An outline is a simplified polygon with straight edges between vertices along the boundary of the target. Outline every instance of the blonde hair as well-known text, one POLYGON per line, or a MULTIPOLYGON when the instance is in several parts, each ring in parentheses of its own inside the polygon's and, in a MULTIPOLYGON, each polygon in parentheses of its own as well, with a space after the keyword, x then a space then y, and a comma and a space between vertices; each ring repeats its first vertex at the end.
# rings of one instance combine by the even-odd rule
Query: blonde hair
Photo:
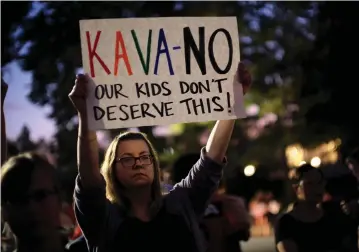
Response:
POLYGON ((101 167, 101 172, 105 178, 106 184, 106 196, 111 202, 116 204, 122 207, 124 211, 129 211, 130 204, 129 199, 125 196, 124 192, 124 188, 118 180, 116 176, 115 167, 115 163, 117 150, 119 143, 123 141, 134 140, 141 140, 145 141, 149 148, 150 153, 153 158, 154 178, 151 188, 152 204, 152 208, 157 209, 159 205, 161 198, 160 171, 158 156, 152 144, 144 133, 138 132, 124 132, 115 137, 109 146, 105 154, 104 160, 101 167))

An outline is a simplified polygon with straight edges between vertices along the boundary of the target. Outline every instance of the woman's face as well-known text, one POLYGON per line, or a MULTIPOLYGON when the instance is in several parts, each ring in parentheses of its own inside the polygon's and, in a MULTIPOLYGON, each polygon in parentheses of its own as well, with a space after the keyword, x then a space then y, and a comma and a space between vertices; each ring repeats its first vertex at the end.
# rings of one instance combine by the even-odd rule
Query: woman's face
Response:
POLYGON ((115 164, 116 173, 116 177, 125 188, 133 188, 152 185, 154 178, 154 172, 153 157, 151 156, 149 147, 144 140, 127 140, 125 141, 121 141, 118 146, 115 164))
POLYGON ((318 203, 322 201, 325 190, 325 181, 320 172, 316 170, 312 170, 307 172, 306 172, 303 177, 298 186, 297 193, 297 195, 298 199, 307 201, 312 202, 318 203))

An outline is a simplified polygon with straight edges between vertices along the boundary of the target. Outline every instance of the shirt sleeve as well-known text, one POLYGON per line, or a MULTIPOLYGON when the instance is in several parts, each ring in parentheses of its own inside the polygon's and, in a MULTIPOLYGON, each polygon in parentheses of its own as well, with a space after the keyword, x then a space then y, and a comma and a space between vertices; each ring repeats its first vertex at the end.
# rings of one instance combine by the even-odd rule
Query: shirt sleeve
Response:
POLYGON ((222 172, 223 168, 226 164, 226 159, 224 159, 222 163, 218 163, 208 157, 206 153, 205 148, 202 148, 201 153, 200 159, 194 164, 186 178, 185 178, 174 186, 174 190, 179 187, 188 189, 189 194, 192 205, 194 209, 197 214, 203 214, 205 210, 210 198, 218 186, 220 180, 222 176, 222 172))
POLYGON ((82 231, 87 241, 91 244, 97 246, 101 240, 101 238, 99 230, 104 230, 106 223, 107 216, 110 212, 108 211, 110 202, 107 200, 106 196, 105 181, 102 176, 103 183, 97 187, 83 188, 81 181, 81 177, 78 175, 76 179, 75 186, 74 198, 75 204, 75 212, 77 220, 82 231))

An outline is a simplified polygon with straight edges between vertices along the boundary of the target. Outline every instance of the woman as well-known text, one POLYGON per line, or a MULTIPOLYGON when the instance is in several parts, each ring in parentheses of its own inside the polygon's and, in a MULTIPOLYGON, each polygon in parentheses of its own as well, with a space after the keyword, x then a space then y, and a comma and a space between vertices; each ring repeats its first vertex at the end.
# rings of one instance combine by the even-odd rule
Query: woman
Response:
MULTIPOLYGON (((184 180, 177 184, 171 192, 162 199, 159 175, 159 164, 155 150, 144 134, 140 133, 126 132, 116 137, 110 145, 106 153, 101 169, 102 175, 99 168, 98 145, 95 132, 88 129, 86 109, 86 86, 90 80, 88 76, 80 75, 77 79, 74 87, 69 96, 78 112, 79 120, 78 153, 78 163, 79 175, 76 180, 75 195, 75 210, 77 219, 85 237, 90 251, 151 251, 205 251, 205 240, 199 226, 199 219, 203 214, 210 196, 214 192, 221 177, 223 167, 225 163, 225 155, 232 133, 235 121, 231 120, 217 122, 213 129, 206 146, 201 152, 201 157, 184 180)), ((244 94, 248 89, 252 78, 240 63, 234 85, 238 85, 237 80, 242 83, 244 94)))
POLYGON ((344 238, 341 234, 342 227, 335 220, 336 216, 326 215, 320 205, 325 191, 325 181, 324 176, 321 170, 313 167, 310 165, 306 164, 294 170, 292 179, 294 183, 294 188, 297 196, 297 200, 292 209, 280 217, 275 228, 275 236, 278 252, 301 252, 314 251, 318 252, 341 251, 349 251, 343 245, 344 238))

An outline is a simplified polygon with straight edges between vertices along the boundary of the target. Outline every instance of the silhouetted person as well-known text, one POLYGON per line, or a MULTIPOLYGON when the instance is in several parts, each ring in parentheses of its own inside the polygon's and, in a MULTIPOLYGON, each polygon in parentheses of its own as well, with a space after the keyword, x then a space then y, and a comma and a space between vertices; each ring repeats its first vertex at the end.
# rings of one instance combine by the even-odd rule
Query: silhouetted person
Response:
MULTIPOLYGON (((1 133, 2 141, 1 152, 2 156, 1 179, 1 199, 2 221, 6 223, 4 233, 5 231, 8 239, 13 235, 16 241, 17 252, 56 252, 65 251, 65 246, 67 242, 66 237, 62 233, 60 221, 61 203, 59 192, 59 187, 56 177, 55 168, 49 163, 45 157, 35 153, 25 153, 14 156, 7 160, 7 148, 4 111, 2 106, 2 126, 1 133)), ((6 82, 2 81, 2 104, 4 100, 4 94, 3 90, 7 88, 6 82)), ((82 250, 69 250, 76 252, 82 250)))
POLYGON ((63 251, 64 247, 63 241, 60 232, 60 214, 61 204, 58 195, 58 188, 55 177, 55 169, 42 157, 36 154, 30 153, 25 153, 11 158, 2 166, 1 175, 1 189, 2 195, 1 202, 4 219, 8 224, 16 238, 17 248, 17 252, 32 251, 43 252, 52 251, 54 252, 63 251))
MULTIPOLYGON (((7 223, 15 237, 16 241, 17 252, 59 252, 66 251, 65 246, 67 242, 67 236, 63 234, 60 221, 61 203, 59 192, 59 188, 56 177, 55 169, 45 158, 38 154, 34 153, 24 153, 10 158, 2 167, 1 172, 1 190, 2 194, 1 203, 4 220, 7 223)), ((71 251, 88 251, 83 246, 81 250, 68 250, 71 251)))
POLYGON ((358 231, 359 221, 359 147, 357 147, 357 148, 353 150, 347 158, 346 163, 354 176, 356 179, 356 187, 357 188, 352 190, 353 194, 351 198, 347 200, 346 201, 344 206, 343 204, 344 211, 350 216, 353 221, 353 225, 355 225, 354 230, 355 228, 355 237, 359 244, 358 238, 358 234, 359 230, 358 231))
MULTIPOLYGON (((347 209, 348 213, 358 225, 359 223, 359 148, 357 148, 347 157, 346 162, 349 168, 356 179, 356 189, 353 188, 353 193, 351 198, 346 202, 347 204, 347 209)), ((351 184, 355 183, 351 181, 352 182, 351 184)))
POLYGON ((332 178, 327 181, 326 190, 326 196, 323 203, 321 205, 326 215, 332 218, 334 225, 339 227, 336 231, 337 237, 348 237, 346 242, 353 251, 358 251, 357 246, 358 241, 357 234, 357 226, 348 213, 346 213, 346 202, 352 198, 356 190, 356 183, 353 184, 353 178, 352 174, 341 175, 341 176, 332 178))
POLYGON ((291 178, 293 182, 293 186, 296 192, 297 200, 291 210, 280 217, 276 224, 275 231, 275 237, 277 248, 279 252, 303 252, 314 251, 318 252, 341 251, 351 251, 346 243, 348 237, 343 237, 340 231, 343 227, 338 225, 333 216, 325 214, 320 205, 324 195, 326 182, 322 171, 307 164, 306 164, 294 170, 291 178))

